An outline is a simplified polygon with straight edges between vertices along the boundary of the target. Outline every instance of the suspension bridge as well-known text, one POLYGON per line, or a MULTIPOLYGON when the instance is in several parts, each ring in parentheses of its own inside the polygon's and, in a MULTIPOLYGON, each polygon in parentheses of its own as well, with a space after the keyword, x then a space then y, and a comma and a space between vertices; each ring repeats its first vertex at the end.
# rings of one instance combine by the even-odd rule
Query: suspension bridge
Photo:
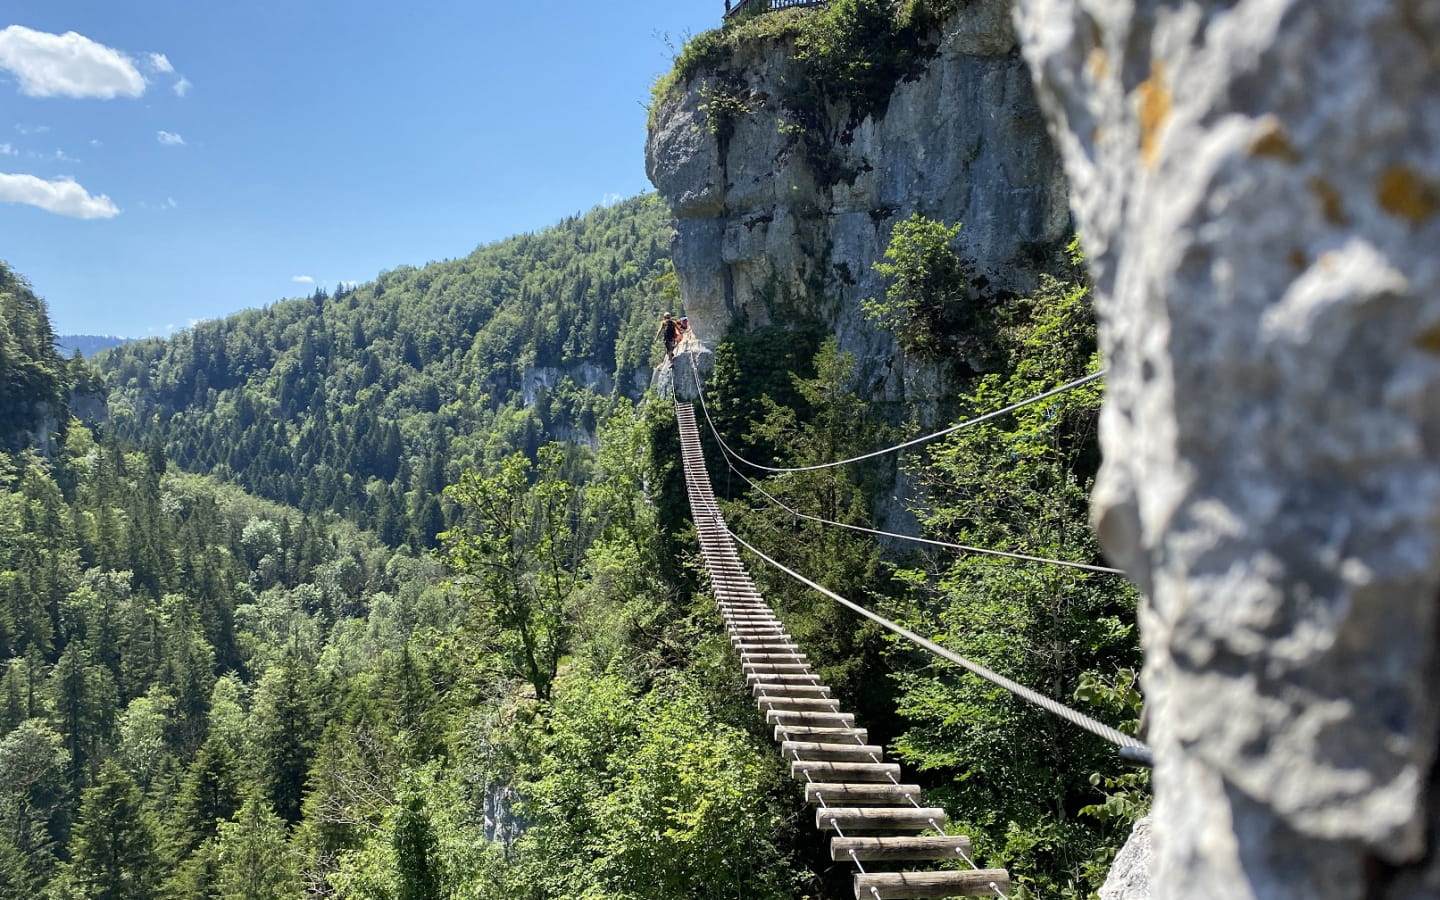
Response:
MULTIPOLYGON (((779 563, 729 530, 715 499, 706 464, 693 403, 675 403, 688 498, 705 565, 720 612, 750 690, 796 780, 803 782, 805 802, 814 808, 816 829, 830 836, 830 859, 854 865, 853 887, 856 900, 974 896, 1008 898, 1011 877, 1005 869, 980 867, 975 861, 969 837, 945 834, 948 816, 942 808, 923 805, 920 785, 902 782, 901 766, 885 758, 884 748, 868 742, 868 734, 819 679, 808 660, 753 583, 738 551, 739 545, 809 587, 933 653, 1115 744, 1126 760, 1148 764, 1149 751, 1143 743, 967 659, 832 592, 779 563), (969 868, 938 866, 957 861, 969 868)), ((1030 399, 910 441, 850 459, 789 469, 746 464, 770 471, 793 471, 842 465, 919 444, 996 417, 1099 378, 1097 372, 1030 399)), ((926 540, 861 528, 875 534, 1001 556, 1110 573, 1116 569, 926 540)), ((682 353, 688 358, 705 419, 729 463, 741 458, 730 449, 710 419, 693 353, 682 353)))

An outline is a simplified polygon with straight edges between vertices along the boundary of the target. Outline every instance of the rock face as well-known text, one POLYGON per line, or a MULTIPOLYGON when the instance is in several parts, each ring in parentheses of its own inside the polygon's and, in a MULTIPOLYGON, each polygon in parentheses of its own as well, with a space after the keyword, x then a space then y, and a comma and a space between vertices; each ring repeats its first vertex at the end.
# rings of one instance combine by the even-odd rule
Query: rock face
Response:
POLYGON ((937 51, 917 78, 897 84, 882 113, 854 121, 848 108, 825 110, 826 133, 804 135, 793 108, 793 86, 802 79, 784 41, 746 45, 722 72, 702 72, 657 106, 647 147, 647 167, 651 180, 679 218, 673 251, 686 311, 700 337, 714 344, 734 328, 748 329, 799 318, 832 324, 842 349, 857 356, 859 391, 876 402, 905 402, 922 407, 948 391, 937 370, 898 356, 893 338, 865 321, 859 301, 884 295, 884 286, 870 266, 882 256, 895 223, 915 212, 963 225, 960 250, 994 289, 1026 290, 1071 233, 1064 178, 1033 95, 1029 73, 1017 55, 1006 0, 975 0, 936 35, 937 51), (715 84, 729 83, 744 111, 723 121, 711 121, 715 84), (817 166, 813 147, 824 146, 824 165, 817 166))
POLYGON ((1099 890, 1100 900, 1149 900, 1152 896, 1150 888, 1150 873, 1152 854, 1151 821, 1148 816, 1135 823, 1130 837, 1113 862, 1105 883, 1099 890))
POLYGON ((1072 185, 1072 202, 1094 273, 1110 376, 1101 432, 1105 458, 1093 509, 1107 552, 1130 572, 1148 597, 1141 619, 1155 776, 1153 895, 1166 898, 1359 898, 1440 896, 1435 755, 1437 740, 1437 602, 1440 568, 1440 3, 1429 0, 1016 0, 1021 41, 1072 185))

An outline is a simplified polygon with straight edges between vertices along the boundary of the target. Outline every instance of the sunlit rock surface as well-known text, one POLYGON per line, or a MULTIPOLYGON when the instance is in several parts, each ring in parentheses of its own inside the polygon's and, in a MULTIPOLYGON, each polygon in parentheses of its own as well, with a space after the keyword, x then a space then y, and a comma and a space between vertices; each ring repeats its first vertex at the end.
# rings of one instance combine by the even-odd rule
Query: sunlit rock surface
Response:
POLYGON ((1156 898, 1371 898, 1440 896, 1434 765, 1437 733, 1437 595, 1440 591, 1440 3, 1429 0, 1017 0, 1020 38, 1072 186, 1072 203, 1093 270, 1110 373, 1102 429, 1105 463, 1093 508, 1107 550, 1144 588, 1145 681, 1156 758, 1151 891, 1156 898))

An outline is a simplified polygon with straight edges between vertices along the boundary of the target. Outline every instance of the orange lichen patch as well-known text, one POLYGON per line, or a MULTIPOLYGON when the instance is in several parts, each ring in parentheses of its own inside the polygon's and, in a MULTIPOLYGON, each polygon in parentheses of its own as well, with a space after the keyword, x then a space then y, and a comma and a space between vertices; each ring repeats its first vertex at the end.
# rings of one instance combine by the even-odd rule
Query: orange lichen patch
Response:
POLYGON ((1160 130, 1171 115, 1172 95, 1165 82, 1164 64, 1158 60, 1151 63, 1151 77, 1137 87, 1141 136, 1141 148, 1142 160, 1147 167, 1152 167, 1158 155, 1160 130))
POLYGON ((1440 354, 1440 323, 1426 329, 1417 336, 1414 343, 1420 349, 1433 354, 1440 354))
POLYGON ((1292 268, 1298 271, 1303 271, 1308 263, 1305 254, 1297 248, 1292 248, 1287 255, 1287 259, 1292 268))
POLYGON ((1393 165, 1382 174, 1376 186, 1376 196, 1378 205, 1391 215, 1405 220, 1413 226, 1418 226, 1432 217, 1440 210, 1440 185, 1406 167, 1393 165))
POLYGON ((1291 143, 1283 126, 1275 116, 1267 116, 1260 124, 1260 131, 1249 147, 1250 155, 1276 158, 1294 165, 1300 160, 1300 154, 1291 143))
POLYGON ((1087 57, 1086 66, 1087 75, 1094 81, 1099 81, 1105 78, 1110 71, 1109 67, 1108 56, 1103 48, 1097 46, 1091 50, 1087 57))
POLYGON ((1329 223, 1337 225, 1343 225, 1347 223, 1348 219, 1344 211, 1339 192, 1328 182, 1319 176, 1309 179, 1308 186, 1320 204, 1323 216, 1329 223))

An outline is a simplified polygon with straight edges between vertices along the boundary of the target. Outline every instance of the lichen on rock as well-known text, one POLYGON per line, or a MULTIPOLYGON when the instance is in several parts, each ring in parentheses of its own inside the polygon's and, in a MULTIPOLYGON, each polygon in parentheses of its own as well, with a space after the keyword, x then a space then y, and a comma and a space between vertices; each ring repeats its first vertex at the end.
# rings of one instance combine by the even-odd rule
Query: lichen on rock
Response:
POLYGON ((1423 336, 1440 325, 1440 227, 1435 187, 1440 166, 1440 4, 1418 0, 1197 0, 1180 4, 1122 0, 1017 0, 1020 41, 1063 156, 1074 208, 1093 273, 1109 372, 1101 438, 1106 459, 1093 502, 1105 548, 1144 588, 1145 684, 1156 763, 1154 897, 1356 898, 1437 895, 1435 816, 1437 595, 1440 591, 1440 360, 1423 336))

